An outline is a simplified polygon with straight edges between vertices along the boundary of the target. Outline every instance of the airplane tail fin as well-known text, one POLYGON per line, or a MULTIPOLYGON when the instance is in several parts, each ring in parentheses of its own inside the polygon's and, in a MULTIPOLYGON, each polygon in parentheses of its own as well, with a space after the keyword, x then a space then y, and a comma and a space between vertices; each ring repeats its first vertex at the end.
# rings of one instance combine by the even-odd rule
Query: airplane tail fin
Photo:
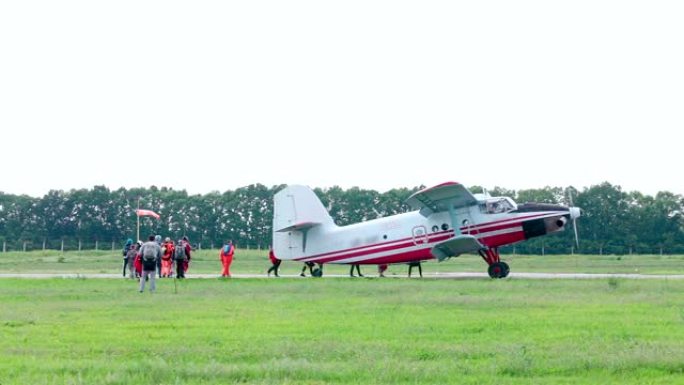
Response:
POLYGON ((280 191, 274 196, 273 233, 273 246, 277 259, 291 259, 303 256, 306 251, 307 234, 312 228, 335 226, 334 221, 314 192, 308 186, 292 185, 280 191))

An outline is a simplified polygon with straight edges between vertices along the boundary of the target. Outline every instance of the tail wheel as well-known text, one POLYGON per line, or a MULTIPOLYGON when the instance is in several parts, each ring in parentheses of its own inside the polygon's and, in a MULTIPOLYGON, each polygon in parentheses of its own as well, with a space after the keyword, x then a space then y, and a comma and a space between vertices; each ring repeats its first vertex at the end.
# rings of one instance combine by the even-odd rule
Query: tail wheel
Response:
POLYGON ((509 274, 510 270, 509 266, 504 262, 494 262, 496 263, 491 264, 488 269, 488 273, 491 278, 497 278, 495 279, 504 278, 509 274))
POLYGON ((323 273, 322 269, 318 268, 314 268, 316 269, 313 269, 312 274, 314 277, 318 277, 318 278, 322 277, 323 273))

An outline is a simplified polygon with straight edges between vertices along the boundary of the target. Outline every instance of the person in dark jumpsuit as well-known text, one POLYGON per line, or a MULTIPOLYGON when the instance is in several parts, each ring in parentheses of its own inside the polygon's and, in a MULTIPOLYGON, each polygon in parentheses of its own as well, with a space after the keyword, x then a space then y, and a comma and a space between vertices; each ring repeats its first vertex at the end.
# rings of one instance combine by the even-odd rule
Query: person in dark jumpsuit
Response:
POLYGON ((127 266, 129 263, 133 264, 133 260, 129 261, 128 255, 127 255, 133 244, 133 240, 129 238, 126 242, 124 246, 122 251, 123 257, 123 276, 125 279, 126 275, 126 270, 127 266))
POLYGON ((305 265, 304 265, 300 274, 301 277, 306 277, 306 276, 305 272, 307 268, 308 266, 311 275, 313 276, 313 268, 315 265, 315 263, 313 262, 304 262, 305 265))
POLYGON ((418 267, 419 274, 422 279, 422 271, 421 262, 419 261, 408 262, 409 269, 408 272, 408 276, 410 279, 411 275, 413 266, 414 267, 418 267))
POLYGON ((355 277, 354 272, 355 267, 358 274, 359 277, 363 277, 363 276, 360 271, 360 265, 358 264, 352 264, 350 270, 350 274, 349 272, 350 277, 355 277))

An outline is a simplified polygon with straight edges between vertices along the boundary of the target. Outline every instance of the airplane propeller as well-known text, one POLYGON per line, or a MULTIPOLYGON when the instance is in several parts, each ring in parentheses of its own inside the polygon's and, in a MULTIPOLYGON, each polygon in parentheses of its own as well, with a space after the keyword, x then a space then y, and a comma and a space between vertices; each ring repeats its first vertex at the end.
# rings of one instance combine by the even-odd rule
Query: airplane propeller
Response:
POLYGON ((577 224, 576 219, 581 215, 581 211, 580 208, 574 206, 571 190, 568 190, 568 197, 570 205, 569 211, 570 213, 570 217, 573 223, 573 227, 575 238, 577 249, 579 250, 580 246, 579 245, 579 240, 577 228, 577 224))
POLYGON ((577 248, 579 249, 579 240, 577 228, 577 224, 576 217, 577 219, 580 215, 580 209, 576 207, 570 207, 570 215, 572 219, 575 238, 577 248))

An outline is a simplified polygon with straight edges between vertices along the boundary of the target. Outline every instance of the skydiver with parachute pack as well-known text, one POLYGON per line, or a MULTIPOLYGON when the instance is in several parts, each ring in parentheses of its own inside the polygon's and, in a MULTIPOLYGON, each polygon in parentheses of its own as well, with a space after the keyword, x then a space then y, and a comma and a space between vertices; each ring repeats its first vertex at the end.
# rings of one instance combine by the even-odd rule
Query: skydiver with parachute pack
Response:
POLYGON ((143 244, 139 252, 143 266, 142 270, 142 274, 140 278, 140 292, 144 292, 145 282, 148 276, 150 280, 150 292, 154 292, 156 288, 155 283, 155 277, 157 260, 161 259, 161 248, 155 240, 155 235, 150 235, 147 242, 143 244))
POLYGON ((185 273, 189 266, 190 255, 190 251, 191 247, 187 241, 187 237, 185 236, 180 240, 179 240, 175 246, 174 251, 174 258, 176 265, 176 277, 180 279, 185 277, 185 273))

